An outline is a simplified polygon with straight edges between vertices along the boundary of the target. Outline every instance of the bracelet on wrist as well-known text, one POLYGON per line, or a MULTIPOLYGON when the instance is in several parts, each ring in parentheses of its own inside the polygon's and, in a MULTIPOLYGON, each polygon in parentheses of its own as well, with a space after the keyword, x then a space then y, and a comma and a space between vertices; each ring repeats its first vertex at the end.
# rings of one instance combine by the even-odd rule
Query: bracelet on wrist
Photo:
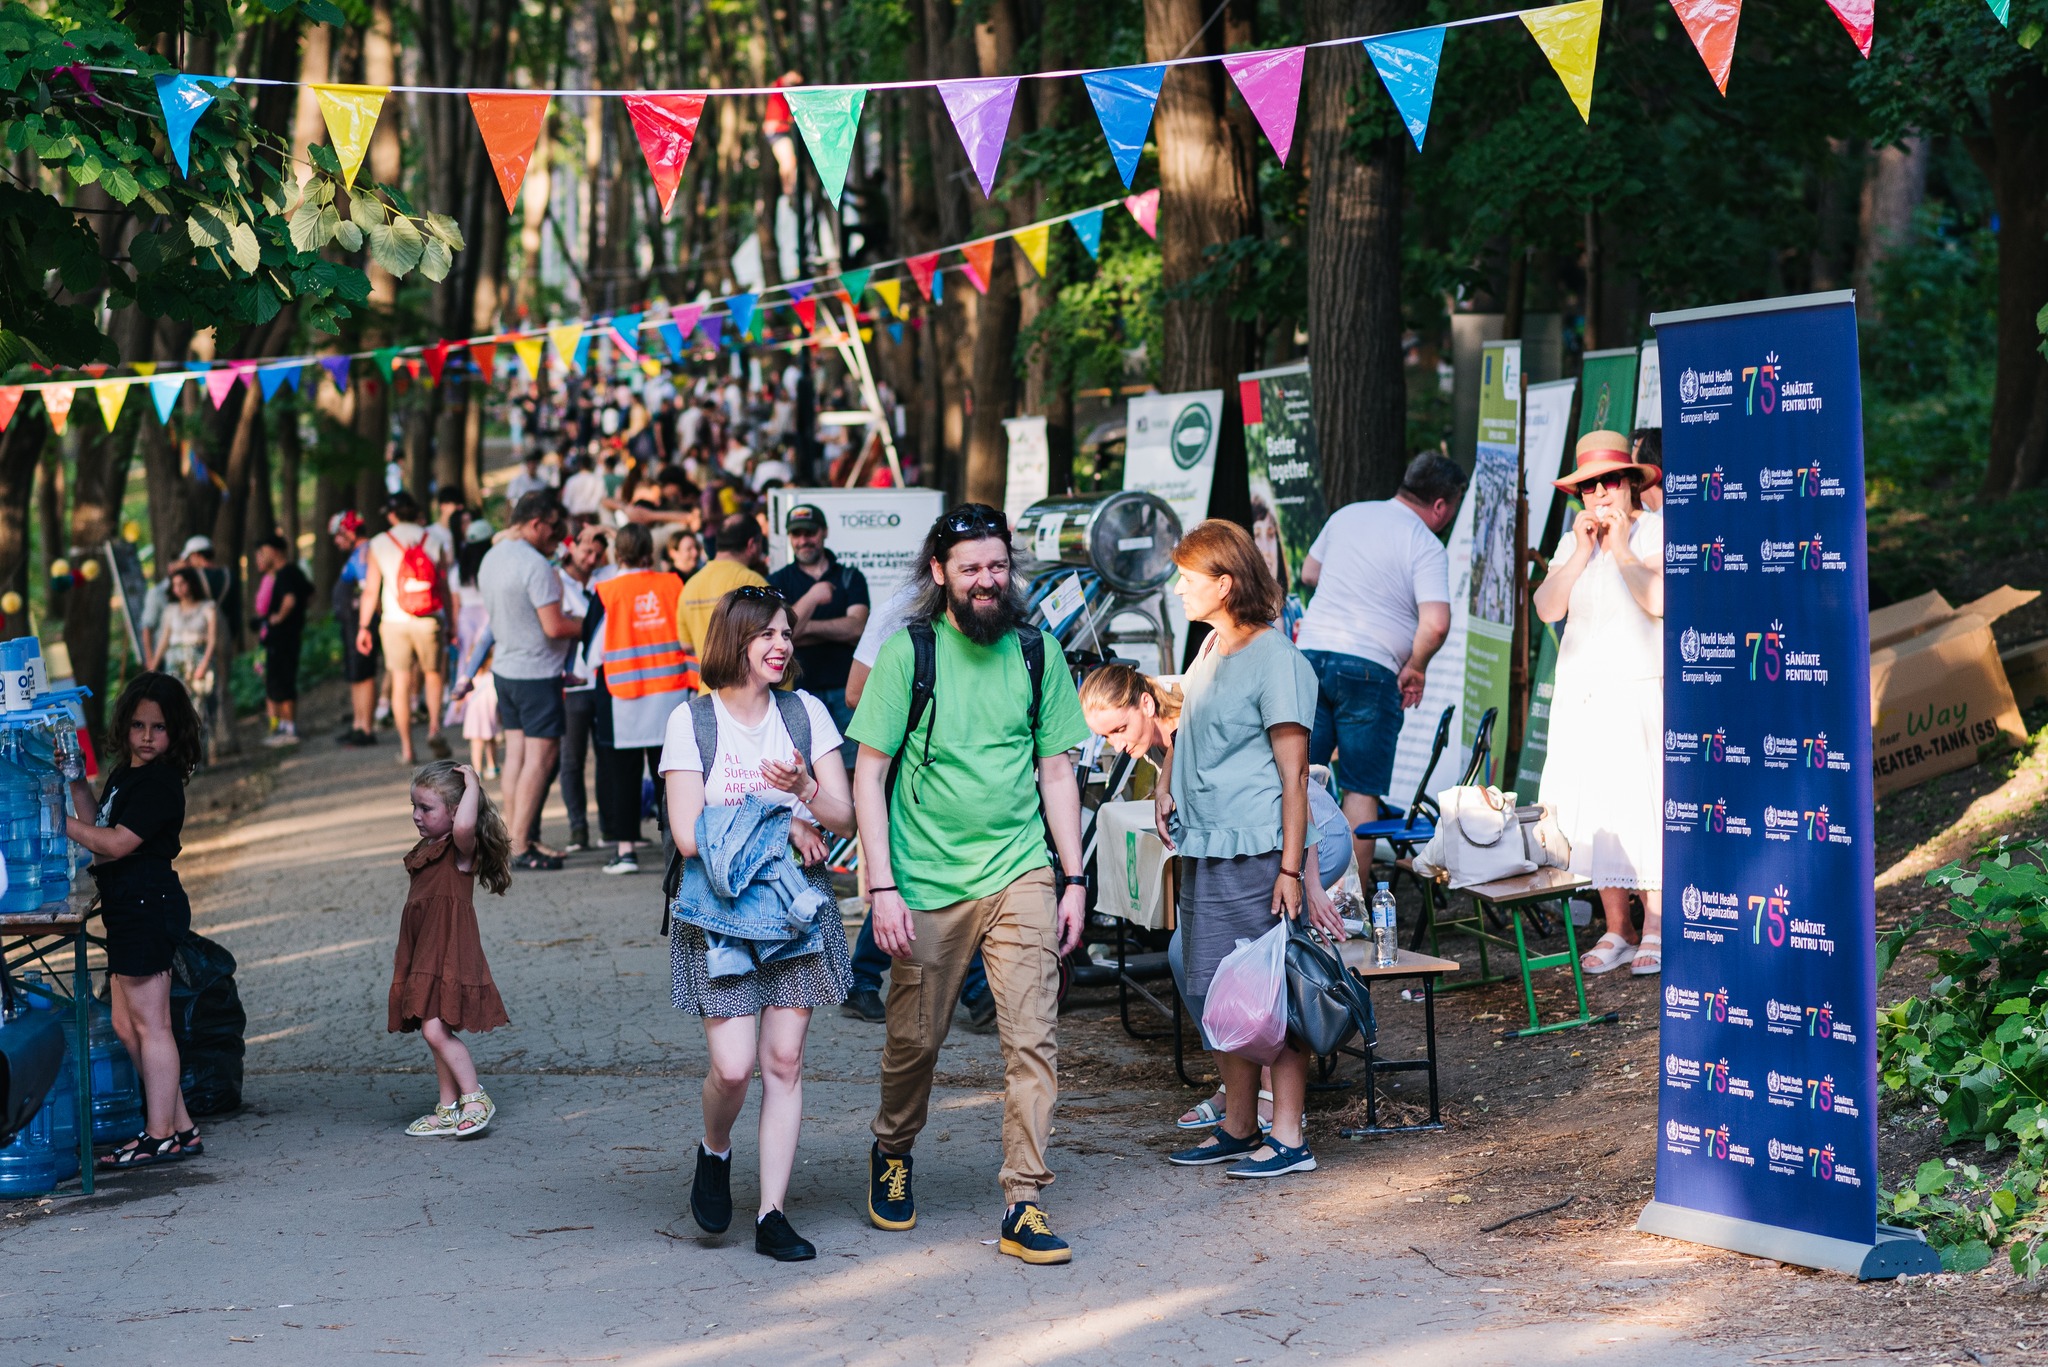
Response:
POLYGON ((878 887, 870 887, 869 892, 870 896, 885 892, 898 892, 897 885, 885 885, 878 887))
POLYGON ((1280 876, 1294 879, 1305 884, 1305 873, 1301 870, 1289 870, 1283 866, 1279 870, 1280 876))

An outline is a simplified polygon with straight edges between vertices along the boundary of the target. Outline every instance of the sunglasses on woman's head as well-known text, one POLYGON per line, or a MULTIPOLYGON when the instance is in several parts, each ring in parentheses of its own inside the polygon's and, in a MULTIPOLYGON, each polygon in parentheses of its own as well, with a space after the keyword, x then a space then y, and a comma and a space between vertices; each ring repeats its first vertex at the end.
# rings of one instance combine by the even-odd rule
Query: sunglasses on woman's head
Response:
POLYGON ((754 585, 745 585, 733 591, 736 597, 746 600, 772 602, 779 605, 785 602, 781 594, 771 588, 754 585))

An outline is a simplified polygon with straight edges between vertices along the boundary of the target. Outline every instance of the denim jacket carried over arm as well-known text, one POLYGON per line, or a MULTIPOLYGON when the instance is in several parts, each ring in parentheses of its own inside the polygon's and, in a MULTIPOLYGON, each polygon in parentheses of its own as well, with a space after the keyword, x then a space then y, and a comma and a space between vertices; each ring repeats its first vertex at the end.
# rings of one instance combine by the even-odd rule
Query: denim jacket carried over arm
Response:
POLYGON ((838 913, 835 900, 809 883, 788 844, 791 808, 750 795, 738 806, 706 806, 696 825, 698 855, 685 862, 684 876, 672 909, 674 919, 701 928, 707 941, 707 975, 713 979, 745 975, 765 964, 821 952, 820 915, 838 913))

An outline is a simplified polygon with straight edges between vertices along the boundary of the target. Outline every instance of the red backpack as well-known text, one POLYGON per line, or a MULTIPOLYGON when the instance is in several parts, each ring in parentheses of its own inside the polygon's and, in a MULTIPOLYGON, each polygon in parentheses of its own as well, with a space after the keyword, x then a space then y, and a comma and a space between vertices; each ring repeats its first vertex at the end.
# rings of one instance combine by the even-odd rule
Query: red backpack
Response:
POLYGON ((401 611, 412 617, 434 616, 445 608, 440 569, 427 547, 427 537, 423 534, 419 541, 404 547, 398 568, 395 590, 396 602, 401 611))

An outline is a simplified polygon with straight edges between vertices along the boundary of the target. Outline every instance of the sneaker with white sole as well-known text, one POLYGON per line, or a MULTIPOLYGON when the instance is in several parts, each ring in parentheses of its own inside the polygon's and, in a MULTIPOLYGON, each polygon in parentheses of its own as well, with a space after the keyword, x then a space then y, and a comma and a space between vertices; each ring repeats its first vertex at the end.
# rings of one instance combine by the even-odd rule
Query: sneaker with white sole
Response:
POLYGON ((1276 1177, 1292 1173, 1314 1171, 1317 1167, 1317 1161, 1305 1143, 1297 1147, 1285 1146, 1269 1138, 1266 1145, 1272 1151, 1270 1156, 1264 1159, 1248 1157, 1227 1170, 1226 1177, 1238 1179, 1256 1179, 1276 1177))
POLYGON ((641 870, 636 857, 629 855, 615 858, 603 866, 601 873, 614 876, 636 874, 641 870))

